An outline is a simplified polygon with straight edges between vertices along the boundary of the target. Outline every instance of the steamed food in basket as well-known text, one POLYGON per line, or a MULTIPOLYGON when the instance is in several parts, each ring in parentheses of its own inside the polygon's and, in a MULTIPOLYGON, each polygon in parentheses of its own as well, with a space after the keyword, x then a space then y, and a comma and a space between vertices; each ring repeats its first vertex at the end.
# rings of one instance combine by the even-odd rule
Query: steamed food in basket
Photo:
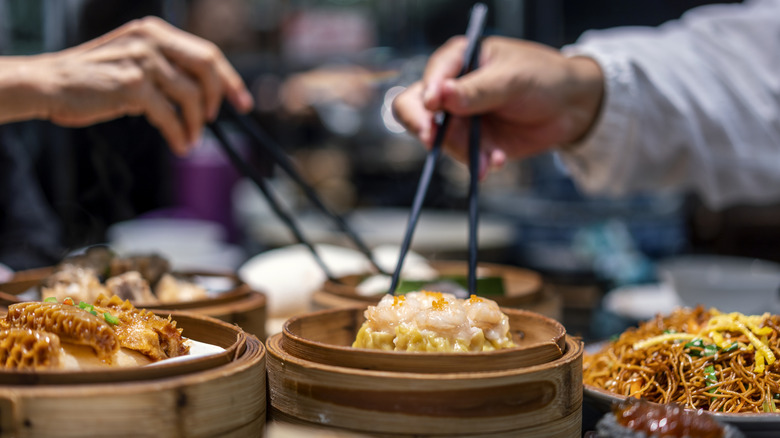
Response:
POLYGON ((420 291, 395 296, 385 295, 376 306, 369 306, 364 313, 366 320, 358 332, 353 347, 396 351, 457 352, 489 351, 513 347, 509 326, 509 319, 494 301, 474 295, 467 299, 459 299, 451 294, 438 292, 420 291))
POLYGON ((780 400, 780 363, 776 360, 780 352, 780 316, 767 313, 760 315, 746 315, 739 313, 725 313, 700 306, 695 308, 680 308, 665 316, 659 316, 626 331, 596 354, 586 355, 583 362, 584 384, 624 397, 635 397, 662 404, 675 403, 687 408, 728 414, 749 413, 777 413, 780 400))
POLYGON ((205 288, 191 281, 174 275, 169 262, 164 258, 156 254, 119 257, 105 247, 91 247, 84 254, 67 258, 55 268, 54 272, 43 280, 40 289, 42 299, 52 297, 60 301, 68 297, 78 301, 92 302, 101 294, 108 296, 115 295, 133 302, 148 305, 163 303, 188 302, 207 298, 208 294, 205 288))
POLYGON ((11 305, 4 319, 0 319, 0 367, 7 370, 22 370, 79 369, 100 366, 138 366, 188 354, 189 348, 182 336, 182 330, 176 327, 176 321, 158 316, 149 311, 137 309, 127 300, 123 301, 117 296, 107 297, 100 294, 93 304, 66 299, 61 302, 51 298, 43 302, 24 302, 11 305))

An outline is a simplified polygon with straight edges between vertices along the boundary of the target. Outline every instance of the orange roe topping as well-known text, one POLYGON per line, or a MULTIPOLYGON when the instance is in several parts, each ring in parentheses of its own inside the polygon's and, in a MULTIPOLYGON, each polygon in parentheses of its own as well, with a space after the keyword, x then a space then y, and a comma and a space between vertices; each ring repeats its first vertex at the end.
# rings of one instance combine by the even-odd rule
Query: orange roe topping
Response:
POLYGON ((483 302, 483 299, 473 294, 471 294, 469 300, 472 303, 483 302))
POLYGON ((432 297, 436 299, 442 299, 443 296, 441 292, 436 292, 424 290, 422 292, 428 296, 432 297))
POLYGON ((401 306, 404 304, 406 297, 402 295, 400 296, 394 296, 393 305, 395 307, 401 306))
POLYGON ((447 303, 446 299, 442 298, 436 300, 432 302, 432 309, 436 311, 441 311, 445 310, 446 307, 448 303, 447 303))

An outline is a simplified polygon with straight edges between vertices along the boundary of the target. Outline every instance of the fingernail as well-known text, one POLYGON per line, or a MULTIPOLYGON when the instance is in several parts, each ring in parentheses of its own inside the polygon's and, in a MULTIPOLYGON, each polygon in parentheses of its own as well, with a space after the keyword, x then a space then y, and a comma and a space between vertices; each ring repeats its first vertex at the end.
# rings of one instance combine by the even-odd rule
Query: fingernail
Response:
POLYGON ((429 130, 424 130, 419 132, 419 139, 423 144, 428 145, 430 144, 430 134, 429 130))
POLYGON ((418 137, 422 143, 426 144, 426 145, 430 143, 431 135, 431 131, 428 120, 426 120, 420 124, 421 128, 418 133, 418 137))
POLYGON ((254 104, 254 100, 252 96, 248 91, 244 91, 240 96, 241 106, 244 111, 248 111, 252 108, 254 104))
POLYGON ((505 165, 506 161, 506 154, 503 150, 495 149, 490 152, 490 162, 491 166, 497 169, 501 168, 505 165))

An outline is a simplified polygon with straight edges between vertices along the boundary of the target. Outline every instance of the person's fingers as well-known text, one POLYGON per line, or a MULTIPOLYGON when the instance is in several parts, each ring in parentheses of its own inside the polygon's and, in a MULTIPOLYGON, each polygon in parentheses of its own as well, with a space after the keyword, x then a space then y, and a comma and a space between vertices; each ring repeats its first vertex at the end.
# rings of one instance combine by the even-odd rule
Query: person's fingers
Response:
POLYGON ((252 109, 254 102, 251 94, 247 89, 242 79, 236 70, 230 64, 221 52, 219 52, 219 57, 222 61, 217 63, 218 76, 222 79, 226 97, 237 110, 246 113, 252 109))
POLYGON ((245 112, 252 108, 253 102, 251 95, 247 89, 240 76, 230 64, 220 50, 212 43, 178 29, 159 19, 153 18, 147 18, 149 23, 146 30, 155 40, 165 56, 172 60, 177 66, 191 75, 199 82, 203 93, 206 112, 211 120, 216 117, 223 95, 240 111, 245 112))
POLYGON ((430 146, 432 139, 432 114, 424 108, 422 102, 423 82, 416 82, 407 88, 404 92, 400 94, 394 99, 393 106, 394 117, 400 123, 412 134, 418 137, 423 144, 430 146))
POLYGON ((153 50, 147 50, 147 54, 141 59, 142 66, 152 81, 179 111, 185 124, 188 144, 193 144, 199 139, 201 130, 205 120, 202 95, 198 86, 189 76, 178 69, 159 53, 153 50))
POLYGON ((479 156, 479 174, 478 176, 479 180, 484 180, 487 176, 488 172, 490 168, 490 151, 485 150, 481 150, 479 156))
POLYGON ((148 83, 141 94, 139 100, 136 104, 146 116, 149 122, 159 130, 173 152, 180 156, 185 155, 188 151, 191 144, 187 141, 187 131, 185 125, 179 116, 174 106, 159 89, 148 83))
POLYGON ((207 115, 211 121, 216 117, 222 97, 223 86, 215 65, 213 49, 207 49, 199 46, 193 47, 187 44, 186 39, 174 39, 166 42, 163 46, 163 53, 182 69, 192 76, 198 82, 203 95, 203 104, 207 115))
POLYGON ((444 81, 441 85, 441 107, 451 113, 464 116, 488 112, 504 105, 510 97, 522 94, 523 83, 515 83, 510 86, 506 83, 506 76, 496 68, 476 70, 456 80, 452 79, 444 81))
POLYGON ((507 156, 506 152, 501 149, 492 149, 489 154, 489 159, 488 161, 491 168, 500 169, 505 165, 507 160, 507 156))
POLYGON ((463 54, 466 48, 467 40, 463 37, 453 37, 444 45, 432 54, 425 69, 422 80, 424 84, 423 97, 423 101, 426 108, 431 111, 436 111, 440 109, 441 101, 441 85, 445 80, 455 78, 462 68, 463 60, 463 54))

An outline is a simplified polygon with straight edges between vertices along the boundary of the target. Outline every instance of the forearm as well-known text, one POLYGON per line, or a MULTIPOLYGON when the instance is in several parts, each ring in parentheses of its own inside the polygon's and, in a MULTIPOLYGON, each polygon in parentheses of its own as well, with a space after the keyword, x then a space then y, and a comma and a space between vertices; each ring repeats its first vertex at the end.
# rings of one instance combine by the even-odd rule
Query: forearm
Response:
POLYGON ((562 155, 582 187, 591 192, 621 194, 642 190, 681 189, 697 191, 711 206, 720 207, 740 202, 765 202, 780 199, 780 174, 775 163, 780 162, 780 80, 776 74, 780 67, 780 58, 769 55, 780 32, 780 10, 776 2, 753 3, 743 9, 722 7, 706 10, 657 29, 648 28, 619 30, 587 36, 584 42, 567 49, 568 53, 590 56, 597 60, 604 70, 607 79, 604 106, 595 127, 579 146, 562 155))
POLYGON ((47 117, 47 101, 50 93, 47 89, 51 82, 45 78, 51 72, 45 67, 47 55, 37 55, 26 57, 0 57, 0 123, 5 123, 33 119, 42 119, 47 117))

